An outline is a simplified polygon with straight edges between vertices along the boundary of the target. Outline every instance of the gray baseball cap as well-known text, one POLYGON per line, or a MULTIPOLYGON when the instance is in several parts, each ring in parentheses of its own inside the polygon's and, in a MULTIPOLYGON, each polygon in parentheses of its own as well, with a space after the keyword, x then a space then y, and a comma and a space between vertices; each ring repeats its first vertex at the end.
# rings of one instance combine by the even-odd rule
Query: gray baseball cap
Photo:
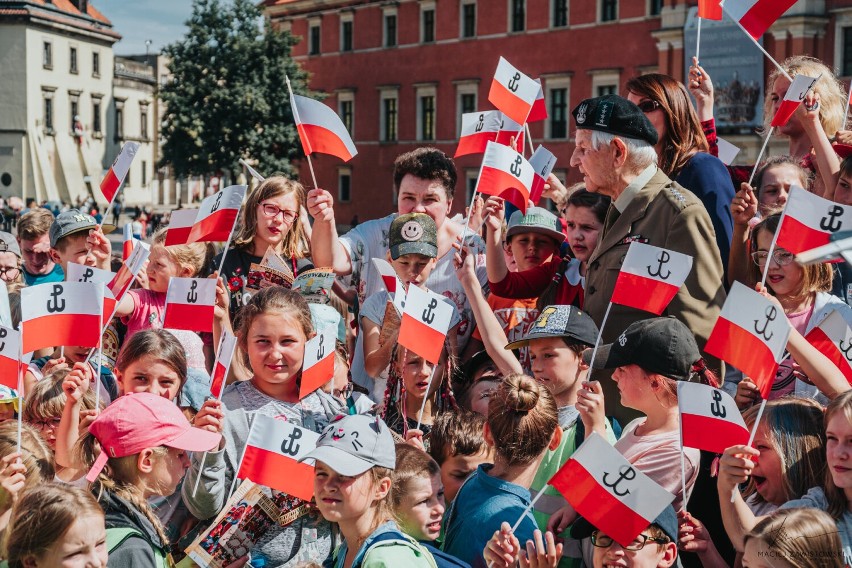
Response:
MULTIPOLYGON (((97 222, 94 217, 82 211, 73 209, 61 213, 56 217, 49 230, 50 246, 54 249, 59 240, 69 235, 83 231, 87 231, 98 227, 97 222)), ((116 228, 112 225, 101 225, 102 231, 106 234, 111 232, 116 228)))
POLYGON ((19 245, 17 241, 13 235, 7 232, 0 231, 0 252, 10 252, 14 254, 19 258, 21 258, 21 253, 19 245))
POLYGON ((511 216, 508 223, 506 235, 506 240, 517 234, 526 233, 538 233, 551 237, 560 244, 565 240, 565 236, 562 232, 558 218, 552 212, 540 207, 529 207, 525 213, 516 210, 511 216))
POLYGON ((317 443, 317 447, 299 461, 311 460, 321 461, 338 473, 345 476, 357 476, 376 466, 394 469, 396 461, 395 445, 390 430, 382 419, 366 415, 347 415, 337 419, 325 428, 317 443))
POLYGON ((514 349, 528 345, 531 340, 554 337, 567 337, 577 342, 591 347, 595 344, 599 330, 589 315, 572 305, 553 305, 544 308, 537 319, 522 338, 506 345, 505 349, 514 349))

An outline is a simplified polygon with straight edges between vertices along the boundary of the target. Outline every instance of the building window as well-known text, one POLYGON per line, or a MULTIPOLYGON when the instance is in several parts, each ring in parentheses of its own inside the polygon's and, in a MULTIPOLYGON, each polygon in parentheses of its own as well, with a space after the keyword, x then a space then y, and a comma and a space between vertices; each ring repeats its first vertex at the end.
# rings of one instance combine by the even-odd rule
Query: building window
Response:
POLYGON ((390 142, 398 140, 398 121, 397 98, 397 93, 383 95, 381 101, 382 105, 381 124, 381 132, 382 136, 381 140, 384 142, 390 142))
POLYGON ((353 50, 353 20, 351 19, 341 21, 341 45, 340 49, 345 52, 353 50))
POLYGON ((124 132, 123 109, 123 102, 120 106, 118 102, 115 111, 116 135, 116 139, 124 139, 124 132))
POLYGON ((434 7, 429 9, 424 9, 421 11, 422 31, 422 43, 430 43, 435 41, 435 11, 434 7))
POLYGON ((43 67, 47 69, 52 69, 53 65, 52 43, 45 41, 43 44, 43 67))
POLYGON ((132 186, 131 176, 132 172, 132 167, 129 167, 125 178, 125 186, 128 187, 132 186))
POLYGON ((568 92, 568 88, 551 88, 549 92, 550 108, 548 113, 549 117, 549 138, 554 139, 564 139, 568 137, 568 121, 567 116, 568 92))
POLYGON ((340 93, 338 97, 339 107, 338 109, 340 118, 350 135, 354 137, 354 102, 352 93, 340 93))
POLYGON ((148 138, 148 108, 143 106, 140 110, 140 137, 145 140, 149 139, 148 138))
POLYGON ((600 14, 600 22, 616 21, 617 17, 618 0, 600 0, 600 5, 601 9, 600 14))
POLYGON ((320 25, 317 21, 316 23, 310 24, 309 30, 309 55, 316 55, 320 54, 320 34, 321 30, 320 25))
POLYGON ((663 0, 650 0, 649 10, 649 14, 653 16, 660 15, 663 5, 663 0))
POLYGON ((147 187, 147 162, 143 160, 141 163, 141 183, 143 187, 147 187))
POLYGON ((92 69, 93 69, 92 73, 94 77, 100 77, 100 61, 99 52, 93 52, 92 57, 92 69))
POLYGON ((462 124, 462 117, 464 114, 475 113, 477 110, 477 99, 478 83, 474 81, 457 84, 457 116, 456 133, 460 136, 462 124))
POLYGON ((395 14, 385 14, 384 19, 384 47, 393 47, 397 45, 397 15, 395 14))
POLYGON ((461 110, 462 114, 471 113, 476 112, 476 93, 463 93, 460 98, 461 106, 461 110))
POLYGON ((79 102, 76 98, 72 98, 70 102, 70 132, 74 133, 75 129, 75 122, 79 115, 79 102))
POLYGON ((510 0, 510 17, 511 19, 510 32, 521 32, 525 30, 526 0, 510 0))
POLYGON ((435 96, 431 94, 418 97, 419 117, 419 126, 418 130, 419 136, 419 140, 424 141, 431 141, 435 140, 435 96))
POLYGON ((615 85, 598 85, 596 88, 596 96, 601 97, 599 96, 613 95, 617 94, 617 89, 615 85))
POLYGON ((339 172, 338 195, 338 202, 351 202, 351 170, 348 168, 341 168, 339 172))
POLYGON ((472 38, 476 36, 476 4, 473 2, 469 2, 461 5, 461 36, 464 38, 472 38))
POLYGON ((78 72, 77 47, 71 47, 70 49, 69 72, 73 74, 77 74, 78 72))
POLYGON ((101 99, 94 99, 92 109, 92 130, 93 134, 102 134, 101 111, 101 99))
POLYGON ((552 27, 566 27, 568 24, 568 0, 552 0, 552 27))
POLYGON ((843 52, 843 57, 842 76, 852 76, 852 27, 843 27, 842 38, 843 44, 842 48, 843 52))
POLYGON ((44 124, 45 128, 49 131, 53 131, 53 102, 52 98, 44 98, 44 124))
POLYGON ((465 169, 465 177, 466 203, 470 203, 477 185, 479 172, 479 169, 465 169))

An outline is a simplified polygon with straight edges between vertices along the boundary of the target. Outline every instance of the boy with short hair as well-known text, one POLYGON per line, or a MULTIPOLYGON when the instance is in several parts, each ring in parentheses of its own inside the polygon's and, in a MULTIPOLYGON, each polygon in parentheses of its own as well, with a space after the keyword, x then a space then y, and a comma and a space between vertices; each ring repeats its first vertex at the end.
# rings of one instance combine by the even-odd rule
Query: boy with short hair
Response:
MULTIPOLYGON (((64 272, 69 262, 95 267, 105 270, 110 270, 111 245, 105 236, 104 232, 92 216, 78 210, 71 209, 58 215, 50 226, 49 235, 50 247, 50 255, 53 261, 61 266, 64 272)), ((112 230, 112 226, 104 226, 108 232, 112 230)))
POLYGON ((52 282, 60 282, 64 280, 64 273, 61 266, 55 263, 50 254, 50 245, 49 232, 54 219, 53 214, 44 208, 35 208, 21 216, 17 224, 17 241, 20 246, 23 265, 23 275, 24 281, 28 286, 52 282))
POLYGON ((441 480, 444 486, 445 497, 448 504, 454 499, 464 481, 483 463, 490 463, 492 456, 491 448, 484 442, 483 433, 485 417, 480 414, 460 410, 456 412, 449 412, 439 415, 432 427, 428 453, 440 466, 441 480))

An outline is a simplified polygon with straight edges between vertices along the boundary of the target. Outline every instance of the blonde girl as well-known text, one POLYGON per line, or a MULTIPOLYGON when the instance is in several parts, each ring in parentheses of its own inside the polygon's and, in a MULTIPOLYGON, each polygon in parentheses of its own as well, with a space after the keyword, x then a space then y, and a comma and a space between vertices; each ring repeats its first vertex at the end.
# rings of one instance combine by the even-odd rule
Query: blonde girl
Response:
POLYGON ((104 512, 90 493, 84 489, 56 483, 48 483, 33 488, 25 493, 13 510, 11 522, 3 546, 3 555, 9 568, 107 568, 107 550, 104 512))
MULTIPOLYGON (((221 402, 210 400, 205 403, 194 420, 196 426, 224 434, 219 448, 208 453, 202 469, 202 454, 194 454, 183 491, 184 502, 198 519, 214 518, 224 506, 247 440, 251 423, 256 413, 283 419, 319 433, 332 417, 323 408, 340 408, 331 395, 319 390, 299 400, 299 385, 306 341, 315 334, 308 305, 300 293, 279 287, 271 287, 256 293, 241 310, 237 323, 237 337, 246 367, 253 373, 250 380, 237 382, 226 387, 221 402), (193 493, 197 475, 202 476, 197 493, 193 493)), ((309 515, 303 515, 287 526, 274 528, 267 532, 258 550, 268 558, 271 565, 281 565, 294 558, 320 560, 327 557, 332 548, 330 524, 309 515)), ((300 500, 275 492, 284 512, 298 508, 303 504, 300 500)))
POLYGON ((54 461, 51 450, 34 428, 26 424, 22 425, 20 441, 20 453, 18 453, 17 422, 7 422, 0 425, 0 534, 5 531, 10 519, 12 508, 22 494, 29 491, 33 488, 53 480, 55 475, 54 461))

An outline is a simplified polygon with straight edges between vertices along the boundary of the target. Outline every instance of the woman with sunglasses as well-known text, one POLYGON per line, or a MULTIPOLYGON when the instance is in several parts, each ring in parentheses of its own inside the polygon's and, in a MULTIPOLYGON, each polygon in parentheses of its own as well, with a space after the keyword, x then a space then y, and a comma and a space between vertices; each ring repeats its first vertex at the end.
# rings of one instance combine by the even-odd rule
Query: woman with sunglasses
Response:
POLYGON ((659 134, 659 140, 656 146, 659 167, 667 176, 695 194, 704 204, 713 224, 717 243, 726 272, 733 227, 730 206, 735 190, 725 165, 717 158, 709 154, 709 146, 685 86, 668 75, 649 74, 631 78, 626 85, 627 93, 626 98, 639 106, 659 134))
MULTIPOLYGON (((251 263, 259 264, 270 247, 285 261, 295 275, 312 267, 300 211, 305 202, 305 189, 300 183, 281 176, 273 176, 268 178, 250 193, 242 209, 238 232, 235 236, 222 270, 222 276, 226 282, 230 296, 230 314, 232 323, 236 314, 248 299, 245 288, 251 263)), ((222 257, 221 253, 213 260, 213 268, 218 267, 222 257)))

